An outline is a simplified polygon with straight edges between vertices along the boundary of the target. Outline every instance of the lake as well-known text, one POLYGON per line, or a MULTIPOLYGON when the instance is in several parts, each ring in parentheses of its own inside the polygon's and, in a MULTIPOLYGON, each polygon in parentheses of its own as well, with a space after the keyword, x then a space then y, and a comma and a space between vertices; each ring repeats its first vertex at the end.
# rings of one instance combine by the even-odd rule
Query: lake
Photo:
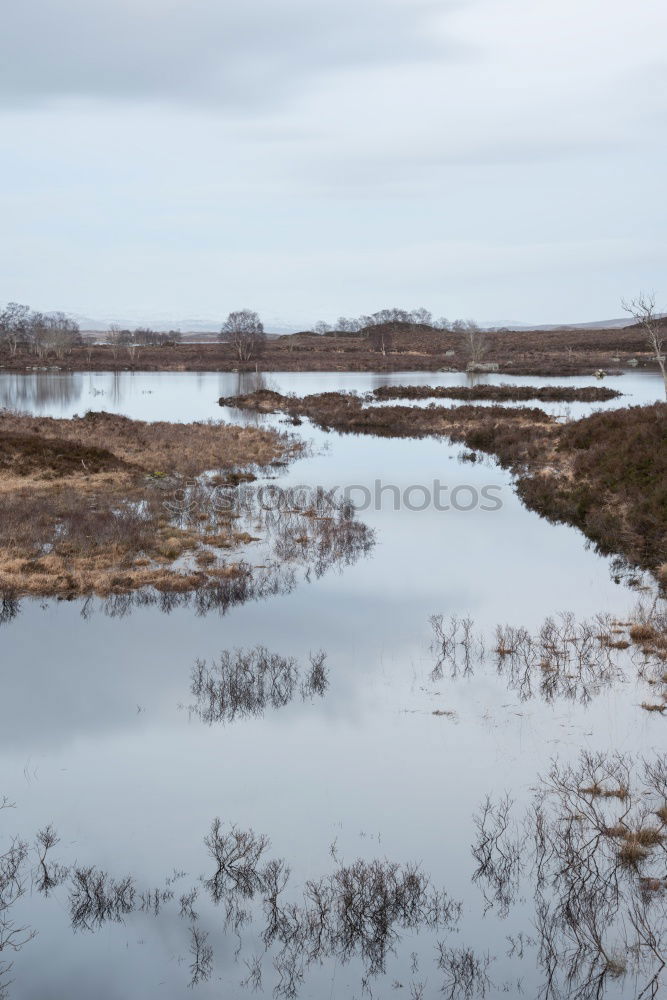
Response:
MULTIPOLYGON (((649 755, 664 747, 664 718, 638 708, 647 690, 630 652, 619 654, 620 673, 573 695, 519 684, 500 669, 493 655, 495 627, 506 623, 535 631, 545 619, 569 611, 581 619, 605 612, 624 622, 645 591, 639 591, 575 529, 548 523, 517 501, 509 475, 491 461, 464 462, 463 448, 435 439, 412 440, 349 436, 218 406, 217 398, 254 390, 262 376, 209 373, 0 373, 0 406, 65 418, 94 408, 145 420, 220 420, 280 427, 310 442, 306 454, 278 473, 274 485, 347 489, 361 520, 375 532, 375 546, 348 565, 333 565, 319 576, 300 566, 292 588, 218 612, 177 605, 167 613, 155 604, 118 609, 103 601, 21 601, 17 615, 0 626, 0 792, 16 807, 0 812, 2 845, 52 824, 61 840, 52 853, 61 863, 106 874, 97 891, 115 900, 72 920, 73 902, 64 883, 43 896, 33 882, 16 905, 14 920, 38 933, 11 958, 11 998, 170 998, 197 997, 292 996, 320 998, 442 996, 521 995, 537 997, 545 981, 527 872, 508 915, 486 908, 471 849, 476 831, 473 819, 487 795, 511 794, 520 812, 552 760, 574 761, 582 749, 649 755), (270 938, 261 888, 230 886, 219 900, 208 884, 217 864, 205 842, 214 819, 270 838, 261 860, 284 859, 291 871, 284 897, 300 907, 320 879, 339 922, 324 935, 300 931, 292 952, 286 949, 287 929, 270 938), (295 660, 303 672, 311 652, 326 651, 329 686, 321 693, 291 696, 230 719, 203 718, 191 687, 196 660, 212 664, 223 651, 259 647, 295 660), (367 874, 379 892, 377 862, 418 863, 433 888, 462 904, 458 918, 423 894, 408 918, 398 902, 387 940, 377 941, 385 914, 348 938, 341 932, 339 870, 363 862, 351 879, 356 891, 367 874), (442 665, 431 616, 471 620, 470 631, 485 638, 486 656, 475 645, 468 663, 442 665), (131 904, 117 883, 130 874, 137 886, 131 904), (434 482, 454 503, 432 505, 434 482), (454 959, 470 948, 477 957, 462 970, 454 959)), ((463 374, 270 373, 261 384, 287 394, 343 389, 363 392, 388 384, 466 385, 463 374)), ((543 408, 564 418, 663 398, 659 376, 631 371, 604 382, 625 395, 604 404, 543 404, 543 408)), ((596 380, 484 376, 483 382, 595 385, 596 380)), ((639 979, 605 979, 600 997, 634 997, 639 979)))

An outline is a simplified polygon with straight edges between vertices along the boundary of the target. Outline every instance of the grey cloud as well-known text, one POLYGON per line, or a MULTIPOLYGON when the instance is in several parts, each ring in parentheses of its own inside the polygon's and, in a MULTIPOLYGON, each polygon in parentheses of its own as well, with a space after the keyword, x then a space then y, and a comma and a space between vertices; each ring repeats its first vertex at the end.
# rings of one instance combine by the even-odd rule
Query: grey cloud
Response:
POLYGON ((312 77, 352 66, 364 68, 438 56, 444 47, 430 31, 432 16, 448 8, 453 0, 337 0, 325 4, 306 0, 116 0, 25 0, 5 10, 0 37, 0 102, 11 106, 63 97, 203 101, 233 107, 271 104, 293 90, 306 87, 312 77))

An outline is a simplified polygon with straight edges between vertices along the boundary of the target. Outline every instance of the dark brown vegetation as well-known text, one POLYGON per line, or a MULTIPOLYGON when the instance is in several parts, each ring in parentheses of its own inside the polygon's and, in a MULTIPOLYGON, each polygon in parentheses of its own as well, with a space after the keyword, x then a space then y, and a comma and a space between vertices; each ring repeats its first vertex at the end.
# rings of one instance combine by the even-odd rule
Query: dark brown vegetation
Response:
POLYGON ((553 469, 542 464, 518 481, 519 494, 527 505, 551 519, 576 525, 606 553, 621 553, 639 566, 656 571, 662 582, 666 582, 667 544, 667 403, 658 403, 648 406, 639 406, 598 414, 558 427, 553 469))
POLYGON ((365 406, 361 397, 346 393, 325 393, 299 398, 264 390, 244 396, 220 400, 221 404, 269 412, 279 410, 296 418, 307 415, 318 426, 343 432, 412 437, 441 435, 498 458, 501 465, 515 473, 517 492, 527 506, 552 520, 571 524, 581 529, 606 554, 620 554, 635 565, 652 570, 664 582, 667 578, 667 403, 658 403, 597 413, 576 421, 562 424, 538 408, 463 405, 456 407, 365 406))
POLYGON ((513 401, 520 402, 534 400, 542 402, 552 401, 561 402, 595 402, 606 401, 623 395, 616 390, 598 386, 575 387, 559 386, 518 386, 505 384, 497 385, 482 384, 474 386, 393 386, 382 386, 373 390, 372 397, 378 400, 444 398, 468 401, 513 401))
POLYGON ((145 423, 101 412, 69 421, 1 413, 0 418, 0 591, 12 594, 110 594, 150 585, 166 590, 187 590, 246 572, 244 567, 220 559, 220 554, 252 539, 235 525, 236 514, 228 507, 195 521, 176 516, 187 478, 215 469, 220 483, 254 477, 252 471, 289 458, 298 446, 284 435, 269 431, 210 423, 185 424, 145 423))
POLYGON ((271 390, 259 390, 247 395, 220 399, 220 405, 264 412, 284 412, 295 418, 305 416, 324 429, 332 429, 345 433, 363 433, 389 437, 418 437, 434 435, 451 435, 454 428, 476 426, 480 420, 488 419, 535 425, 542 423, 549 425, 554 423, 553 419, 539 408, 508 408, 501 406, 479 406, 463 405, 453 408, 446 407, 378 406, 365 406, 362 398, 351 393, 329 392, 300 397, 282 395, 271 390))
MULTIPOLYGON (((263 371, 400 371, 465 370, 469 357, 460 333, 417 323, 392 323, 384 336, 381 325, 352 333, 319 334, 310 332, 267 338, 260 364, 263 371)), ((555 375, 591 374, 600 368, 610 374, 623 372, 630 360, 658 372, 641 327, 634 325, 621 329, 563 329, 532 331, 493 331, 486 334, 485 361, 497 363, 501 373, 555 375)), ((232 344, 182 343, 166 340, 163 344, 133 342, 126 345, 90 342, 84 346, 70 345, 65 354, 51 359, 37 358, 31 349, 19 343, 12 347, 0 348, 0 366, 16 372, 53 362, 64 371, 94 370, 173 371, 232 371, 246 367, 255 371, 256 361, 240 362, 232 344)))

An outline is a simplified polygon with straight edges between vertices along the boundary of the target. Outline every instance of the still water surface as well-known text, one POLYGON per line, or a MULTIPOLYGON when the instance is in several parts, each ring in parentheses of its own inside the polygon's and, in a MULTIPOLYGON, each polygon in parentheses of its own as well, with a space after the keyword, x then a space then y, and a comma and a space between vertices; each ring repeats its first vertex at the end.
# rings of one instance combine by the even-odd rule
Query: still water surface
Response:
MULTIPOLYGON (((484 911, 481 891, 472 882, 473 815, 487 793, 510 792, 521 803, 553 757, 573 759, 581 748, 649 753, 664 747, 664 718, 638 709, 645 692, 630 668, 625 679, 601 688, 586 704, 564 699, 522 698, 490 664, 464 675, 433 680, 432 615, 470 616, 492 647, 494 627, 505 622, 534 629, 548 616, 569 610, 582 617, 605 611, 624 619, 639 598, 575 529, 549 524, 520 506, 507 475, 491 462, 463 463, 460 448, 437 440, 391 440, 323 433, 306 423, 294 429, 277 418, 218 408, 217 398, 254 389, 256 377, 227 374, 40 374, 20 376, 0 374, 0 406, 61 417, 100 408, 147 420, 217 419, 280 426, 311 442, 309 453, 279 475, 278 484, 398 486, 494 487, 502 505, 496 510, 395 510, 392 494, 358 516, 376 532, 376 545, 366 558, 317 578, 302 573, 293 591, 202 616, 190 608, 138 607, 123 617, 110 617, 99 602, 82 602, 23 601, 17 618, 0 627, 0 790, 17 808, 1 813, 1 844, 52 823, 61 839, 54 853, 65 865, 96 866, 117 879, 132 873, 141 891, 160 888, 176 870, 175 897, 153 912, 135 911, 91 928, 72 928, 67 889, 57 886, 46 900, 32 887, 17 907, 19 919, 39 932, 13 959, 9 996, 17 998, 184 998, 192 978, 192 915, 180 916, 178 897, 198 885, 197 921, 214 951, 211 968, 191 992, 200 998, 250 996, 257 980, 241 985, 264 952, 261 904, 248 902, 255 919, 233 931, 198 880, 216 870, 203 843, 214 817, 270 837, 269 857, 284 858, 292 870, 288 895, 298 901, 306 883, 358 858, 420 863, 436 887, 464 904, 458 927, 401 931, 383 975, 366 979, 368 965, 357 956, 318 954, 291 995, 318 998, 410 995, 439 996, 444 976, 435 963, 437 940, 489 956, 490 994, 536 995, 544 979, 533 950, 510 956, 507 935, 534 933, 528 897, 504 920, 484 911), (309 651, 326 650, 330 685, 324 696, 267 709, 263 715, 208 726, 192 709, 191 672, 197 658, 210 661, 223 650, 260 645, 306 664, 309 651)), ((339 388, 364 391, 386 384, 466 384, 464 375, 275 373, 265 377, 268 387, 300 394, 339 388)), ((662 398, 659 378, 633 372, 606 382, 626 395, 608 404, 545 407, 566 416, 662 398)), ((263 957, 262 995, 269 995, 282 981, 273 950, 263 957)), ((604 997, 634 997, 635 983, 608 981, 604 997)), ((563 379, 502 379, 548 385, 563 379)))

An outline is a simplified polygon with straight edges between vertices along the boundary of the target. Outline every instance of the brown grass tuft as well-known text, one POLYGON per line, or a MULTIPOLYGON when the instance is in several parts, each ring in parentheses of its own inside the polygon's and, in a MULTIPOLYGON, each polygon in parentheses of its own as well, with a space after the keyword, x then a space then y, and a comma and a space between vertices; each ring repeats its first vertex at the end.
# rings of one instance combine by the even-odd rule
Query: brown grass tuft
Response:
MULTIPOLYGON (((232 486, 255 478, 250 470, 290 458, 301 447, 285 435, 270 431, 212 423, 178 424, 149 424, 106 413, 90 414, 70 421, 25 416, 4 412, 0 414, 0 494, 3 506, 0 521, 0 590, 16 594, 69 596, 94 593, 103 596, 150 586, 162 591, 186 591, 202 586, 217 568, 217 557, 203 547, 203 536, 212 534, 208 519, 187 529, 175 523, 173 511, 185 478, 217 468, 225 485, 232 486), (193 560, 189 570, 176 562, 187 555, 193 560)), ((252 540, 249 535, 227 531, 234 514, 219 513, 214 530, 227 548, 252 540)))

